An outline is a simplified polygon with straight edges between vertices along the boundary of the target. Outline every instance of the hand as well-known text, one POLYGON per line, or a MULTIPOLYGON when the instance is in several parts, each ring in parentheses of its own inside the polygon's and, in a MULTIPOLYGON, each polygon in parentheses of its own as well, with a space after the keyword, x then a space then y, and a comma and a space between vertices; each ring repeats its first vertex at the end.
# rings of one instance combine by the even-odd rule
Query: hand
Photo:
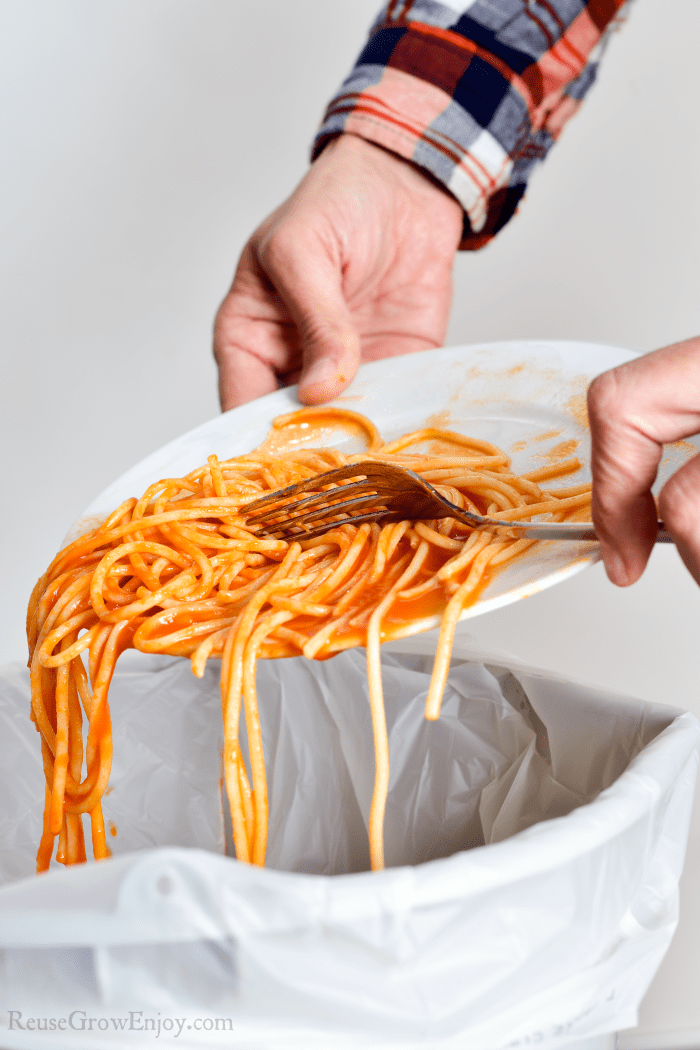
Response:
POLYGON ((360 362, 440 346, 444 342, 452 296, 452 264, 462 231, 462 210, 455 198, 408 162, 356 136, 344 134, 329 143, 290 198, 259 226, 242 252, 231 289, 219 309, 215 323, 214 351, 219 367, 220 399, 224 410, 299 381, 299 400, 307 404, 318 404, 339 395, 353 377, 360 362))
MULTIPOLYGON (((593 518, 607 573, 612 582, 623 587, 636 581, 643 571, 654 544, 657 514, 651 490, 662 453, 662 445, 700 433, 700 336, 659 350, 600 375, 590 385, 588 403, 592 440, 593 518)), ((688 570, 700 585, 700 455, 694 456, 665 483, 658 500, 658 510, 688 570)))

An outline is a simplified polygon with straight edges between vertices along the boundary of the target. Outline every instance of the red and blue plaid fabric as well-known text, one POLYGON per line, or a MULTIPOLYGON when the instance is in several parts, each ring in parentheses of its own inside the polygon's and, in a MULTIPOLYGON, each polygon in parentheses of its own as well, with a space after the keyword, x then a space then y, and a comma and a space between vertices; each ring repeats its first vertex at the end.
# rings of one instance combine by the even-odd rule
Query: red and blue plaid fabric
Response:
POLYGON ((544 158, 592 84, 602 52, 612 30, 621 23, 626 0, 453 0, 449 3, 432 0, 391 0, 380 14, 350 76, 328 107, 312 151, 315 158, 330 139, 343 131, 360 135, 423 167, 448 188, 461 204, 465 215, 462 249, 478 249, 490 240, 513 215, 534 167, 544 158))

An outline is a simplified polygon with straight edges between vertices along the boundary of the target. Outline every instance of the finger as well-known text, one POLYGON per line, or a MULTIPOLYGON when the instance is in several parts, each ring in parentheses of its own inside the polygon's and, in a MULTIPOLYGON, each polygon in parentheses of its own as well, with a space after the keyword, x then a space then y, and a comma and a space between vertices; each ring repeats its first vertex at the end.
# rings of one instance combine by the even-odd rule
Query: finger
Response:
POLYGON ((222 411, 239 406, 278 389, 278 382, 273 366, 243 348, 229 346, 224 354, 219 359, 219 393, 222 411))
POLYGON ((675 473, 664 486, 659 496, 659 512, 666 526, 673 537, 681 557, 696 582, 700 585, 700 456, 695 456, 675 473))
MULTIPOLYGON (((700 340, 692 339, 643 356, 598 377, 590 386, 588 400, 592 440, 593 518, 601 543, 601 551, 610 580, 621 586, 634 582, 644 569, 654 542, 656 513, 651 490, 664 444, 697 433, 700 427, 700 340)), ((680 489, 670 490, 680 497, 680 489)))
POLYGON ((593 484, 592 511, 594 525, 608 577, 618 586, 626 586, 636 581, 644 570, 655 541, 657 514, 651 491, 661 455, 661 445, 637 428, 634 406, 630 401, 630 378, 616 369, 597 377, 589 388, 588 405, 592 442, 591 465, 593 484))
POLYGON ((296 326, 303 360, 298 396, 301 403, 318 404, 330 400, 341 392, 355 375, 360 359, 360 341, 343 294, 341 267, 316 237, 309 238, 308 228, 304 233, 288 226, 283 233, 279 233, 261 246, 259 256, 260 262, 283 302, 296 326))
POLYGON ((219 371, 219 388, 222 410, 232 408, 277 389, 279 375, 283 382, 289 382, 288 373, 299 369, 301 360, 296 329, 284 306, 265 276, 256 265, 252 249, 248 244, 242 255, 233 284, 217 313, 214 328, 213 348, 219 371))
POLYGON ((241 292, 234 281, 234 286, 218 312, 214 329, 214 355, 218 364, 220 401, 224 411, 277 389, 279 377, 283 383, 290 383, 289 373, 298 370, 301 358, 295 327, 290 320, 280 316, 274 304, 241 292))

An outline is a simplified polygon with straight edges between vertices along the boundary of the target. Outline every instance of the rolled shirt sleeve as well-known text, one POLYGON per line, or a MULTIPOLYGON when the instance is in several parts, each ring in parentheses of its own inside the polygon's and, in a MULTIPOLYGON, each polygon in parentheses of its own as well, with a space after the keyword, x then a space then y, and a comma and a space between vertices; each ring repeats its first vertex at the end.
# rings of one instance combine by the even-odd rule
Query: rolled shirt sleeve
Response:
POLYGON ((445 3, 428 0, 392 0, 381 12, 352 71, 330 103, 312 149, 315 159, 330 139, 345 131, 372 141, 427 170, 457 198, 465 212, 461 249, 479 249, 512 218, 534 168, 546 155, 594 81, 600 58, 612 31, 621 24, 632 0, 479 0, 445 3))

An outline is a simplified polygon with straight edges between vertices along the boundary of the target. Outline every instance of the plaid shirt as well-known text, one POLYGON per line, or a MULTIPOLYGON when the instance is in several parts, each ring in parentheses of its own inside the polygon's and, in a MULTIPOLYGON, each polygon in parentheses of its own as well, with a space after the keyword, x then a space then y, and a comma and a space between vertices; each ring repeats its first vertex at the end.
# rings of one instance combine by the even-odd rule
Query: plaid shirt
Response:
POLYGON ((620 23, 625 0, 449 0, 391 0, 380 14, 354 68, 327 109, 313 148, 314 159, 333 136, 348 131, 374 142, 426 169, 450 190, 463 206, 465 218, 461 249, 478 249, 490 240, 513 215, 533 169, 543 159, 595 79, 599 59, 612 30, 620 23))

